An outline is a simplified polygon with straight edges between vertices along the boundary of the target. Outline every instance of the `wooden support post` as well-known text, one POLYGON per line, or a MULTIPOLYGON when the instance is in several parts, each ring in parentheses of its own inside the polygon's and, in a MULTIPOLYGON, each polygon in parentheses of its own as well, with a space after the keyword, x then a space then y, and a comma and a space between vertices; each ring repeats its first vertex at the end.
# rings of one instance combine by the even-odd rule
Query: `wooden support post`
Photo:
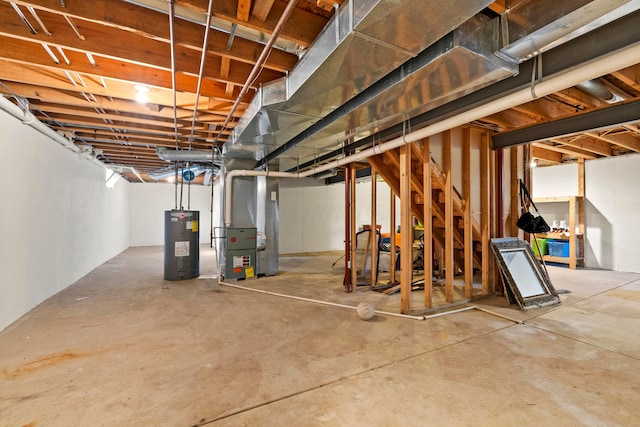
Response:
MULTIPOLYGON (((585 167, 584 158, 580 158, 578 161, 578 194, 579 198, 577 208, 578 212, 578 233, 583 236, 585 232, 584 221, 584 208, 585 186, 585 167)), ((581 256, 585 256, 582 253, 581 256)), ((573 229, 571 232, 574 233, 573 229)))
POLYGON ((446 302, 449 303, 453 302, 453 286, 455 269, 454 260, 454 225, 453 194, 452 169, 452 131, 444 131, 442 143, 443 169, 443 173, 445 176, 445 186, 444 190, 445 196, 445 263, 445 288, 446 302))
POLYGON ((425 308, 432 308, 432 288, 433 266, 433 234, 432 203, 432 180, 431 165, 430 142, 429 138, 425 138, 422 142, 423 147, 423 184, 424 202, 423 209, 424 247, 423 251, 424 285, 425 308))
POLYGON ((490 230, 490 202, 491 198, 490 191, 490 158, 489 137, 489 133, 483 133, 481 138, 480 159, 481 189, 481 235, 482 257, 482 266, 481 270, 482 278, 482 294, 489 294, 490 270, 490 260, 492 256, 489 246, 490 230))
POLYGON ((390 258, 390 276, 389 283, 394 284, 396 283, 396 244, 397 246, 396 237, 396 196, 394 192, 390 190, 390 258))
POLYGON ((371 287, 376 286, 378 265, 378 247, 377 222, 377 176, 375 170, 372 169, 371 174, 371 180, 372 184, 371 189, 371 242, 370 246, 371 250, 371 259, 370 263, 371 269, 371 287))
POLYGON ((580 197, 584 197, 585 195, 585 163, 584 158, 579 158, 578 161, 578 194, 576 194, 580 197))
POLYGON ((569 259, 569 269, 576 269, 577 264, 576 253, 576 239, 575 235, 576 217, 576 197, 570 197, 569 200, 569 224, 568 224, 570 232, 569 249, 570 258, 569 259))
POLYGON ((357 273, 356 244, 357 246, 356 237, 357 228, 356 219, 356 163, 352 163, 348 166, 350 169, 351 178, 350 187, 350 219, 351 239, 352 243, 351 248, 351 261, 352 287, 352 291, 357 291, 357 273))
POLYGON ((401 213, 401 276, 400 280, 401 298, 401 313, 408 313, 411 309, 411 292, 413 249, 413 228, 411 210, 411 151, 410 146, 405 144, 400 149, 400 191, 401 213))
POLYGON ((510 237, 518 237, 518 229, 516 224, 519 217, 518 213, 519 201, 519 192, 518 169, 518 147, 514 146, 509 148, 510 160, 510 218, 509 225, 510 237))
POLYGON ((462 158, 463 194, 464 251, 464 293, 466 298, 471 298, 473 294, 473 233, 471 217, 471 128, 464 128, 464 136, 462 158))

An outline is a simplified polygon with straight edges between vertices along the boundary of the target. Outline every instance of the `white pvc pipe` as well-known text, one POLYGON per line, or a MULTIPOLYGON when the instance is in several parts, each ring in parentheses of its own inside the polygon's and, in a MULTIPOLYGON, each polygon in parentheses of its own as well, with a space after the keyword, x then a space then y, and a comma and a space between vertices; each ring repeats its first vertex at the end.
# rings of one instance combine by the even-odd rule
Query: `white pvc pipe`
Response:
MULTIPOLYGON (((220 285, 251 291, 274 296, 283 297, 302 301, 316 303, 336 307, 357 310, 357 307, 348 305, 307 298, 284 294, 252 288, 232 284, 225 282, 219 282, 220 285)), ((375 313, 385 315, 417 320, 424 320, 426 316, 417 316, 395 313, 377 310, 375 310, 375 313)), ((448 313, 441 313, 438 315, 443 315, 448 313)))
POLYGON ((24 110, 7 99, 3 96, 0 96, 0 109, 11 115, 21 121, 26 125, 30 126, 41 133, 62 145, 66 148, 77 153, 80 149, 64 137, 40 121, 30 112, 24 110))
MULTIPOLYGON (((225 186, 225 224, 228 228, 231 224, 231 207, 232 179, 237 176, 267 176, 287 178, 299 178, 306 177, 373 156, 466 124, 490 115, 495 114, 536 99, 533 95, 531 88, 527 87, 507 96, 489 102, 452 117, 444 119, 426 127, 357 153, 305 171, 297 173, 234 170, 227 175, 225 186)), ((614 52, 582 65, 578 68, 566 70, 545 80, 538 81, 535 86, 535 92, 539 98, 550 94, 635 64, 640 56, 640 43, 626 49, 614 52)))
MULTIPOLYGON (((0 109, 21 121, 26 125, 30 126, 47 137, 57 142, 66 148, 74 152, 79 153, 80 149, 74 144, 68 140, 63 136, 40 121, 30 112, 24 110, 7 99, 3 96, 0 96, 0 109)), ((120 165, 109 167, 94 157, 90 157, 89 160, 103 168, 113 170, 112 168, 123 168, 131 170, 141 182, 145 182, 136 169, 130 166, 120 165)))

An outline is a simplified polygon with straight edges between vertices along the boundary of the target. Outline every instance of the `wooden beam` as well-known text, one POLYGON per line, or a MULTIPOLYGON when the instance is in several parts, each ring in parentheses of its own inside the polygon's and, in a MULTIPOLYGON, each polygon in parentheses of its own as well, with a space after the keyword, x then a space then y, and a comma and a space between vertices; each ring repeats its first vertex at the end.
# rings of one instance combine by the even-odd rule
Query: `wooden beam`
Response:
POLYGON ((552 151, 537 145, 531 145, 531 154, 532 158, 542 159, 543 160, 554 163, 558 163, 558 164, 562 163, 562 154, 558 152, 552 151))
POLYGON ((220 76, 223 78, 228 78, 230 73, 230 69, 231 61, 229 58, 222 58, 220 62, 220 76))
POLYGON ((430 142, 429 137, 422 140, 423 183, 424 193, 423 215, 424 241, 423 255, 424 273, 424 304, 427 309, 432 308, 432 288, 433 266, 433 245, 432 200, 432 184, 431 165, 430 142))
POLYGON ((612 73, 614 77, 637 90, 640 91, 640 68, 637 64, 632 66, 622 69, 612 73))
POLYGON ((587 132, 584 134, 601 141, 605 143, 610 144, 617 145, 622 147, 636 152, 640 152, 640 139, 628 134, 617 134, 613 135, 599 134, 595 132, 587 132))
MULTIPOLYGON (((424 196, 424 190, 420 181, 416 175, 412 173, 410 177, 412 190, 416 192, 421 196, 424 196)), ((394 150, 391 150, 384 153, 387 157, 392 163, 392 164, 398 168, 400 167, 400 161, 398 151, 394 150)))
POLYGON ((585 135, 580 135, 575 137, 559 139, 552 139, 553 141, 594 153, 598 155, 609 157, 612 155, 612 150, 610 144, 604 142, 597 139, 593 139, 583 136, 585 135))
MULTIPOLYGON (((536 142, 531 144, 535 147, 545 148, 544 149, 569 155, 570 156, 574 156, 579 158, 583 158, 587 160, 592 160, 598 158, 597 156, 589 152, 575 148, 564 146, 566 145, 556 145, 548 144, 541 142, 536 142)), ((556 143, 563 144, 563 141, 558 140, 556 143)))
MULTIPOLYGON (((578 159, 578 200, 577 207, 578 213, 578 233, 583 236, 585 232, 584 219, 584 208, 585 186, 586 183, 585 178, 585 164, 584 159, 578 159)), ((573 234, 575 229, 571 229, 571 233, 573 237, 573 234)), ((584 257, 584 253, 580 255, 584 257)))
POLYGON ((471 207, 472 203, 471 182, 471 131, 468 126, 463 132, 462 167, 463 187, 462 191, 463 195, 464 249, 464 293, 466 298, 471 298, 473 295, 473 231, 471 219, 471 207))
POLYGON ((509 218, 510 216, 509 226, 510 236, 517 237, 519 233, 516 223, 519 217, 518 213, 519 201, 518 161, 519 160, 518 153, 518 146, 509 147, 510 161, 510 213, 509 218))
POLYGON ((390 275, 389 284, 396 284, 396 248, 397 244, 396 239, 396 196, 394 191, 390 191, 390 275))
POLYGON ((371 170, 371 240, 370 246, 371 250, 370 268, 371 266, 371 287, 376 286, 377 274, 378 244, 377 221, 377 178, 375 170, 371 170))
POLYGON ((411 150, 409 146, 405 144, 400 149, 400 191, 401 213, 401 278, 400 282, 401 290, 401 313, 408 313, 411 309, 411 286, 412 276, 413 230, 411 210, 411 150))
POLYGON ((569 228, 571 236, 569 243, 569 269, 576 269, 577 265, 576 252, 576 239, 575 235, 576 217, 576 197, 569 197, 569 228))
POLYGON ((445 197, 445 248, 444 252, 445 278, 445 288, 446 302, 449 303, 453 302, 453 291, 455 267, 454 260, 454 230, 453 193, 452 170, 452 135, 450 130, 443 132, 442 144, 443 172, 445 183, 444 189, 445 197))
MULTIPOLYGON (((57 3, 49 0, 16 0, 18 4, 31 5, 37 8, 40 15, 40 10, 46 11, 57 14, 67 14, 74 19, 94 21, 98 23, 141 32, 156 37, 169 38, 167 12, 168 8, 161 12, 155 12, 145 7, 130 5, 123 7, 120 0, 104 0, 87 2, 79 1, 67 1, 64 8, 57 3), (163 22, 167 22, 166 28, 163 22), (158 28, 163 29, 160 33, 158 28)), ((328 19, 297 7, 281 33, 282 38, 303 46, 308 47, 326 24, 328 19)), ((215 0, 213 12, 214 17, 261 31, 267 34, 271 34, 288 3, 280 1, 273 5, 272 11, 264 21, 258 19, 253 16, 246 22, 240 21, 237 17, 237 0, 215 0)), ((205 1, 193 2, 179 1, 176 6, 200 12, 203 24, 209 3, 205 1)), ((200 24, 190 24, 197 28, 202 28, 200 24)), ((186 20, 176 19, 176 25, 181 22, 186 20)), ((200 30, 200 44, 202 41, 202 30, 200 30)))
MULTIPOLYGON (((171 58, 167 53, 169 48, 168 40, 152 39, 135 32, 109 27, 105 34, 106 26, 86 21, 79 22, 84 40, 78 38, 61 15, 50 15, 47 19, 47 27, 53 35, 47 36, 43 33, 31 34, 6 2, 0 2, 0 34, 6 43, 17 41, 30 42, 33 46, 32 51, 45 53, 44 58, 48 57, 40 43, 62 48, 65 52, 72 51, 83 54, 93 54, 96 64, 96 73, 106 66, 114 67, 117 61, 167 70, 171 70, 171 58)), ((177 71, 197 75, 199 71, 201 50, 175 44, 177 71)), ((217 46, 216 51, 208 50, 205 68, 207 78, 216 78, 220 58, 219 52, 226 52, 226 41, 224 46, 217 46)), ((239 83, 243 84, 258 57, 254 56, 242 58, 234 57, 244 69, 242 75, 238 75, 239 83)), ((266 67, 263 72, 276 78, 296 64, 294 57, 286 63, 276 67, 266 67)), ((21 55, 21 52, 10 44, 4 44, 3 55, 21 55)), ((86 56, 84 59, 72 62, 73 67, 77 62, 92 66, 86 56)), ((259 82, 265 82, 272 79, 259 77, 259 82)), ((198 44, 202 43, 203 34, 200 32, 198 44)), ((53 60, 49 57, 49 64, 54 65, 53 60)), ((61 64, 67 65, 59 57, 61 64)), ((254 49, 260 49, 256 43, 254 49)), ((54 53, 58 55, 57 50, 53 49, 54 53)), ((38 55, 35 60, 43 57, 38 55)))
POLYGON ((236 17, 239 21, 247 22, 249 19, 251 8, 251 0, 238 0, 238 3, 236 17))
POLYGON ((482 281, 482 294, 489 294, 490 282, 490 260, 492 256, 489 247, 490 231, 490 216, 491 202, 490 185, 491 181, 490 160, 490 147, 489 143, 490 137, 489 133, 483 133, 481 138, 480 159, 480 177, 481 181, 480 185, 481 201, 481 234, 482 256, 482 265, 481 269, 482 281))
POLYGON ((349 167, 351 171, 350 192, 350 215, 351 245, 351 265, 352 291, 357 291, 357 262, 356 255, 357 257, 356 242, 356 230, 357 226, 356 219, 356 163, 351 163, 346 167, 349 167))
POLYGON ((256 0, 252 13, 255 18, 262 22, 265 22, 271 10, 275 0, 256 0))
POLYGON ((494 12, 498 14, 503 14, 506 10, 506 0, 495 0, 495 1, 490 4, 489 4, 488 8, 494 12))
POLYGON ((578 159, 578 196, 583 197, 585 196, 585 163, 584 159, 578 159))
MULTIPOLYGON (((399 181, 393 170, 388 165, 384 163, 383 154, 375 155, 367 159, 373 168, 375 168, 376 172, 382 176, 396 196, 400 197, 400 188, 399 181)), ((414 198, 410 197, 411 205, 411 209, 414 215, 423 223, 422 213, 422 209, 419 207, 414 198)), ((437 210, 437 207, 434 207, 434 212, 437 216, 442 213, 437 210)), ((438 217, 443 220, 443 216, 438 217)))
MULTIPOLYGON (((37 81, 39 86, 34 86, 34 91, 41 87, 52 89, 70 91, 82 97, 81 93, 97 95, 136 102, 135 97, 134 83, 141 83, 132 80, 126 81, 104 78, 105 86, 97 75, 81 74, 86 87, 78 82, 74 85, 62 70, 46 67, 30 66, 7 61, 0 61, 0 80, 32 85, 32 82, 37 81)), ((177 104, 179 108, 191 107, 195 105, 197 78, 193 77, 180 75, 177 79, 177 104)), ((165 88, 151 85, 148 94, 150 104, 173 107, 173 96, 170 87, 165 88)), ((207 97, 209 92, 213 96, 229 101, 221 86, 215 88, 215 93, 211 93, 213 88, 208 84, 203 84, 201 96, 199 102, 199 109, 208 109, 211 99, 207 97)), ((240 112, 236 113, 233 117, 240 117, 249 103, 244 101, 240 112)), ((250 100, 250 96, 245 99, 250 100)), ((142 83, 146 83, 145 79, 142 83)))

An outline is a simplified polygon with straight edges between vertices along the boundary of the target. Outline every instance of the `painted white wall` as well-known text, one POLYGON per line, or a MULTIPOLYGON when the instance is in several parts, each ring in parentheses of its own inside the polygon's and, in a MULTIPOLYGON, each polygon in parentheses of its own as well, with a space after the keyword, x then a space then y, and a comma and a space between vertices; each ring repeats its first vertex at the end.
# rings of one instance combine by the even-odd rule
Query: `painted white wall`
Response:
POLYGON ((2 151, 0 158, 0 198, 2 205, 0 212, 0 331, 44 300, 70 285, 99 265, 129 247, 129 183, 120 179, 113 189, 106 188, 103 168, 78 156, 40 133, 3 112, 0 112, 0 144, 2 151))
MULTIPOLYGON (((640 210, 640 155, 630 155, 589 161, 585 162, 585 267, 599 268, 630 272, 640 272, 640 260, 637 256, 637 249, 640 238, 640 228, 637 221, 637 214, 640 210)), ((533 169, 533 197, 577 196, 577 164, 571 164, 533 169)), ((560 203, 546 203, 538 206, 542 215, 550 224, 554 220, 568 219, 568 205, 560 203)))
MULTIPOLYGON (((345 230, 344 183, 325 185, 323 180, 307 179, 281 179, 280 184, 280 208, 279 215, 280 221, 279 250, 281 254, 336 250, 344 249, 345 230)), ((371 223, 371 177, 358 180, 356 184, 356 222, 359 229, 362 225, 371 223)), ((377 181, 377 224, 382 225, 382 232, 390 232, 390 189, 386 183, 377 181)), ((397 225, 400 217, 399 203, 396 202, 397 225)))
POLYGON ((587 239, 585 243, 585 252, 591 266, 629 272, 640 272, 640 259, 637 255, 640 238, 640 227, 638 223, 638 212, 640 212, 640 155, 629 155, 585 162, 585 178, 586 211, 585 220, 587 239))
MULTIPOLYGON (((147 246, 164 245, 164 211, 175 208, 175 185, 170 183, 131 183, 130 188, 130 229, 130 246, 147 246)), ((199 229, 200 244, 210 243, 211 219, 211 186, 192 185, 191 189, 190 204, 188 204, 188 187, 184 186, 182 196, 182 205, 186 210, 189 205, 190 210, 199 211, 200 220, 199 229)), ((214 207, 214 221, 220 216, 219 209, 214 207)), ((180 198, 180 186, 178 186, 178 205, 180 198)))

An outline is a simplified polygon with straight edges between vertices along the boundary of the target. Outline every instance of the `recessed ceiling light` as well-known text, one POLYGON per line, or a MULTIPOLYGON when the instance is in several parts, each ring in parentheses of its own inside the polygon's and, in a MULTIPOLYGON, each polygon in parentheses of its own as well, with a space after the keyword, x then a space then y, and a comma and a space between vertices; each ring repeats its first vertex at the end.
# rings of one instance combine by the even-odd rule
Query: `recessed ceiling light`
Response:
POLYGON ((134 88, 137 92, 136 94, 136 98, 137 102, 142 103, 144 103, 143 104, 148 102, 148 98, 147 93, 149 90, 149 88, 145 86, 141 85, 135 85, 134 88))

